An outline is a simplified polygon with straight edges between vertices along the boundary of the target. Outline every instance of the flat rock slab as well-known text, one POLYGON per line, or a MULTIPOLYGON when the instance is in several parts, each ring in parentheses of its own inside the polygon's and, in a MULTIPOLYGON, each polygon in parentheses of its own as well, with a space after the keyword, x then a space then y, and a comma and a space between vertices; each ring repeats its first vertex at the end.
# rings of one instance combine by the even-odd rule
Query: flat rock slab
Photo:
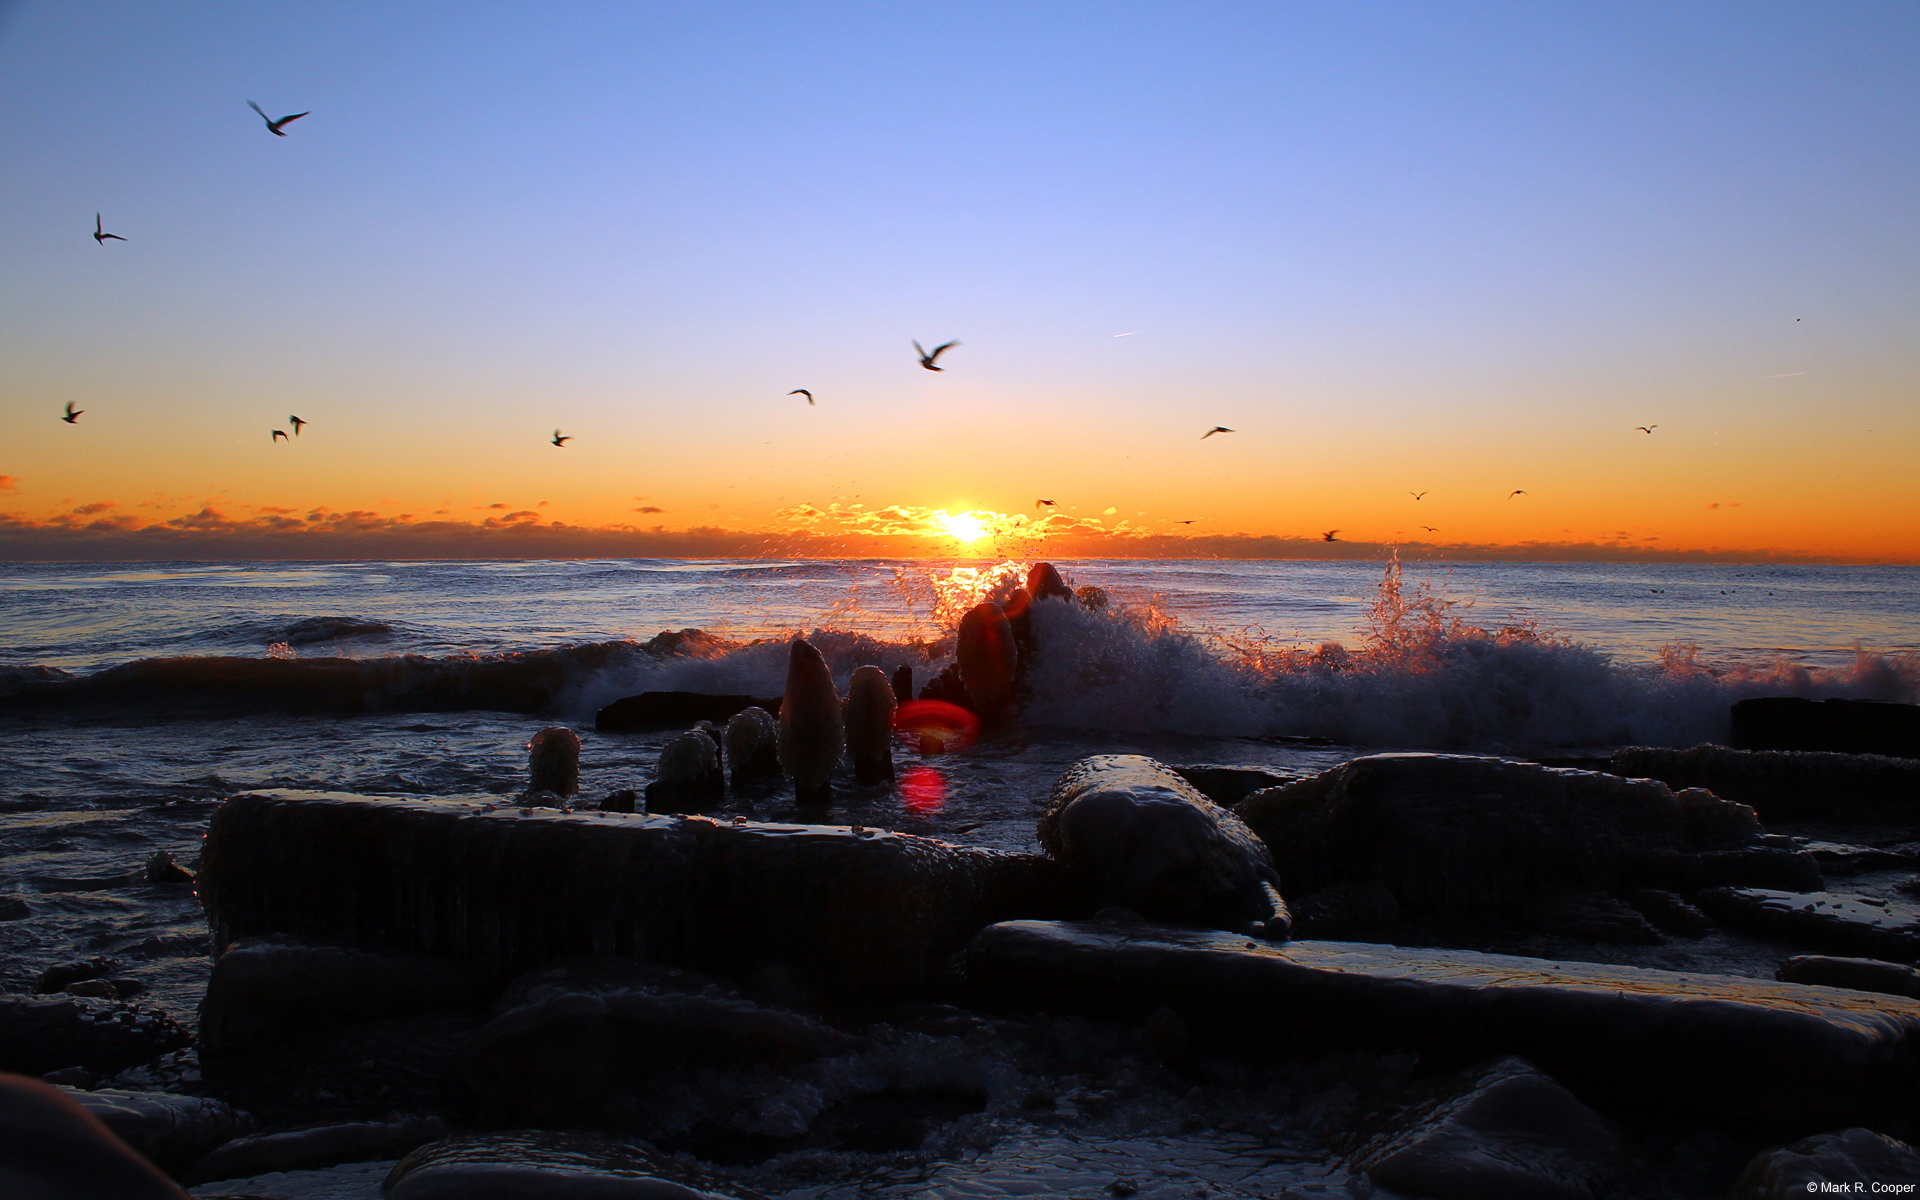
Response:
POLYGON ((1814 948, 1909 961, 1920 956, 1920 907, 1828 892, 1793 892, 1751 888, 1714 888, 1701 892, 1696 899, 1699 906, 1721 923, 1756 935, 1804 943, 1814 948))
POLYGON ((1203 1048, 1243 1055, 1349 1046, 1417 1051, 1432 1065, 1454 1066, 1505 1055, 1523 1056, 1593 1106, 1625 1118, 1699 1126, 1753 1124, 1798 1134, 1902 1120, 1913 1097, 1920 1046, 1920 1002, 1885 995, 1753 979, 1453 951, 1313 940, 1274 945, 1231 934, 1121 923, 1013 921, 981 930, 967 952, 967 975, 987 1001, 1008 1007, 1138 1019, 1164 1005, 1176 1011, 1203 1048))

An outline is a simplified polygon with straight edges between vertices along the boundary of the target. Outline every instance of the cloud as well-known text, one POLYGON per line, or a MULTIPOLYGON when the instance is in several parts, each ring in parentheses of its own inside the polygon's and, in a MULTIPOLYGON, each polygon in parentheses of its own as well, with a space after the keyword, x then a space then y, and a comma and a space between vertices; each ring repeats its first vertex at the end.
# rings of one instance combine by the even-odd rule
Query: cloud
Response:
POLYGON ((0 491, 11 491, 17 489, 19 482, 19 477, 8 475, 0 475, 0 491))
POLYGON ((663 508, 651 505, 636 508, 634 512, 645 514, 657 514, 665 512, 663 508))
POLYGON ((71 511, 77 515, 92 515, 118 508, 119 504, 108 501, 96 501, 75 508, 71 511))

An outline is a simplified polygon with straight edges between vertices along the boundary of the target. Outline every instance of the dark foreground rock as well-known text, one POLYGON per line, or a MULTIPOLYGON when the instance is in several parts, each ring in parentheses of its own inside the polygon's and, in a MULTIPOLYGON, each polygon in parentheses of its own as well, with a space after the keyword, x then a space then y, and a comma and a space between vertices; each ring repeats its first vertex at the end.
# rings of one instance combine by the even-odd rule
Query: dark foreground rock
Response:
POLYGON ((502 1119, 542 1125, 592 1118, 607 1097, 631 1088, 657 1086, 663 1072, 690 1066, 788 1065, 850 1050, 861 1043, 807 1016, 760 1005, 730 986, 685 970, 603 958, 546 968, 512 984, 499 1002, 500 1014, 474 1036, 463 1059, 463 1079, 488 1112, 502 1119))
POLYGON ((1656 779, 1676 788, 1704 788, 1722 798, 1752 807, 1764 821, 1821 821, 1908 824, 1920 822, 1920 761, 1875 755, 1777 751, 1748 751, 1713 745, 1702 745, 1684 749, 1632 747, 1614 753, 1611 769, 1619 775, 1656 779))
POLYGON ((188 1171, 189 1180, 203 1182, 236 1179, 273 1172, 321 1168, 343 1163, 364 1162, 396 1158, 428 1142, 443 1139, 449 1132, 446 1122, 436 1116, 397 1121, 348 1123, 236 1138, 218 1146, 199 1158, 188 1171))
POLYGON ((36 1200, 92 1200, 188 1200, 187 1195, 58 1087, 15 1076, 0 1074, 0 1183, 9 1199, 36 1200))
POLYGON ((200 1037, 203 1055, 211 1060, 247 1054, 251 1049, 294 1033, 337 1027, 358 1022, 482 1008, 492 992, 483 973, 472 966, 415 954, 377 952, 275 938, 249 938, 228 946, 216 961, 200 1010, 200 1037))
POLYGON ((680 1181, 688 1175, 685 1169, 666 1163, 640 1143, 588 1134, 531 1131, 458 1135, 420 1147, 398 1162, 381 1188, 386 1200, 611 1200, 726 1200, 743 1195, 736 1191, 723 1193, 680 1181))
POLYGON ((1430 1200, 1593 1200, 1614 1195, 1627 1174, 1624 1147, 1612 1124, 1575 1099, 1568 1091, 1521 1059, 1509 1058, 1464 1071, 1425 1086, 1423 1093, 1377 1122, 1348 1157, 1349 1164, 1377 1184, 1430 1200))
POLYGON ((1874 959, 1803 955, 1789 959, 1776 970, 1776 978, 1783 981, 1877 992, 1920 999, 1920 969, 1874 959))
POLYGON ((749 707, 759 707, 775 715, 780 709, 780 699, 762 699, 741 695, 720 695, 679 691, 645 692, 616 701, 597 710, 594 727, 600 732, 623 732, 683 728, 702 720, 725 722, 735 714, 749 707))
POLYGON ((1756 1156, 1743 1172, 1728 1200, 1781 1200, 1813 1194, 1912 1195, 1920 1178, 1920 1154, 1907 1144, 1867 1129, 1856 1128, 1814 1136, 1756 1156))
POLYGON ((1061 913, 1065 905, 1060 869, 1048 860, 873 830, 539 810, 484 803, 386 800, 327 793, 278 792, 235 797, 215 812, 205 844, 198 886, 217 947, 245 938, 292 937, 389 953, 422 954, 475 966, 496 987, 525 971, 568 958, 617 953, 744 980, 778 970, 802 993, 868 1003, 929 993, 948 958, 985 924, 1012 916, 1061 913))
POLYGON ((1285 940, 1291 922, 1266 848, 1235 814, 1214 804, 1178 774, 1153 759, 1137 755, 1099 755, 1076 762, 1057 782, 1037 828, 1041 846, 1065 866, 1091 908, 1120 905, 1153 919, 1250 932, 1261 937, 1285 940))
POLYGON ((71 1098, 133 1149, 164 1170, 177 1175, 210 1150, 252 1129, 252 1118, 213 1098, 104 1089, 93 1091, 69 1091, 71 1098))
POLYGON ((1769 981, 1474 953, 1330 942, 1261 943, 1233 935, 1127 924, 1018 921, 988 927, 973 940, 966 957, 967 979, 984 1002, 1007 1008, 1094 1014, 1139 1021, 1164 1005, 1184 1020, 1198 1046, 1233 1055, 1311 1053, 1339 1046, 1412 1051, 1437 1067, 1517 1054, 1535 1064, 1588 1104, 1619 1119, 1691 1127, 1746 1123, 1797 1135, 1852 1124, 1890 1126, 1904 1119, 1913 1094, 1920 1041, 1920 1003, 1898 998, 1769 981))
POLYGON ((1701 892, 1696 899, 1701 908, 1721 923, 1759 936, 1806 945, 1810 948, 1906 961, 1920 957, 1920 908, 1873 898, 1822 892, 1803 893, 1751 888, 1714 888, 1701 892))
POLYGON ((1790 697, 1762 697, 1738 701, 1731 708, 1731 743, 1739 749, 1818 751, 1920 758, 1920 705, 1841 699, 1819 701, 1790 697))
POLYGON ((0 1070, 39 1076, 64 1068, 79 1067, 93 1075, 108 1075, 142 1063, 191 1043, 192 1035, 164 1013, 132 1005, 70 995, 40 996, 0 996, 0 1070))
POLYGON ((1285 785, 1298 779, 1298 774, 1280 774, 1266 770, 1248 767, 1199 764, 1171 768, 1219 806, 1231 807, 1256 791, 1285 785))
MULTIPOLYGON (((1641 885, 1676 888, 1687 873, 1707 873, 1703 858, 1743 845, 1759 831, 1751 812, 1702 793, 1676 795, 1660 782, 1493 758, 1431 754, 1384 754, 1357 759, 1295 784, 1255 792, 1234 809, 1268 845, 1289 900, 1338 885, 1378 882, 1390 888, 1402 909, 1411 914, 1454 913, 1518 906, 1555 893, 1618 891, 1641 885)), ((1743 859, 1717 864, 1738 871, 1743 859)))

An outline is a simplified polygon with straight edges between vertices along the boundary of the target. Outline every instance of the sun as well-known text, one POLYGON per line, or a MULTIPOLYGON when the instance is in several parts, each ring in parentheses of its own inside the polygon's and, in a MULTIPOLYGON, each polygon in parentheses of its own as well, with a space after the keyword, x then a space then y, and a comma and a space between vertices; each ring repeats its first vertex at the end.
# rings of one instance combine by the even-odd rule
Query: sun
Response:
POLYGON ((987 525, 979 516, 972 512, 950 515, 943 513, 938 516, 939 523, 946 534, 964 543, 977 542, 987 537, 990 531, 987 525))

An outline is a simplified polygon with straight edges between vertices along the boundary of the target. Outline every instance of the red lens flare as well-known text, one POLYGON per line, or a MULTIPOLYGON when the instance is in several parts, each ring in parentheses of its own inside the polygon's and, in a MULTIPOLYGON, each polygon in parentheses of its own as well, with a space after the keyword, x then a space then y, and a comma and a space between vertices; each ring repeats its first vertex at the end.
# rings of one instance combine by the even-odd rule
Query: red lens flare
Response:
POLYGON ((943 776, 936 769, 922 765, 917 765, 905 771, 899 782, 899 789, 905 809, 918 816, 930 816, 938 814, 944 806, 946 786, 943 776))
POLYGON ((919 700, 902 705, 895 711, 894 728, 901 739, 927 756, 957 752, 971 746, 978 737, 979 719, 968 710, 947 702, 935 700, 919 700))

